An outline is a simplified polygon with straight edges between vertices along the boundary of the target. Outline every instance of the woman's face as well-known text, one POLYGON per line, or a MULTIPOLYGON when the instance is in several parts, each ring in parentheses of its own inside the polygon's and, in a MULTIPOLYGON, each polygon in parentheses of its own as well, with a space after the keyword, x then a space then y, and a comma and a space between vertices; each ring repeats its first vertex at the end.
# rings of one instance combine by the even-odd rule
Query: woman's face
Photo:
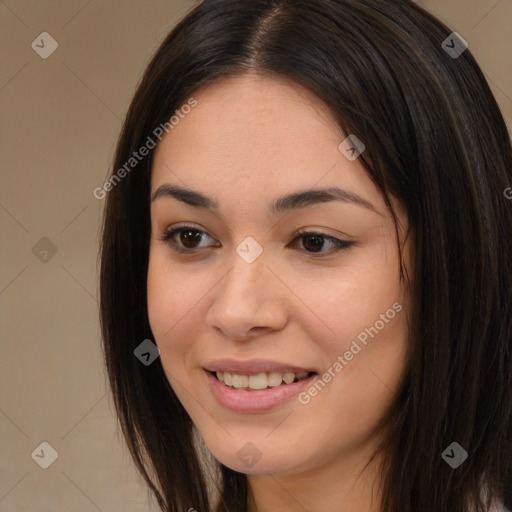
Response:
MULTIPOLYGON (((405 365, 407 296, 400 279, 397 243, 392 217, 354 152, 340 145, 346 138, 321 100, 299 86, 248 73, 213 83, 194 94, 197 105, 177 123, 156 148, 151 183, 151 218, 152 232, 147 286, 150 323, 168 381, 216 458, 226 466, 245 474, 294 473, 358 458, 376 445, 378 424, 393 400, 405 365), (338 193, 294 197, 301 192, 339 187, 338 193), (221 370, 224 383, 209 373, 221 370), (163 240, 179 223, 182 230, 163 240), (200 202, 191 192, 210 198, 200 202), (179 195, 178 187, 189 192, 179 195)), ((408 219, 398 203, 394 204, 404 230, 408 219)), ((408 242, 405 247, 406 267, 409 259, 408 242)))

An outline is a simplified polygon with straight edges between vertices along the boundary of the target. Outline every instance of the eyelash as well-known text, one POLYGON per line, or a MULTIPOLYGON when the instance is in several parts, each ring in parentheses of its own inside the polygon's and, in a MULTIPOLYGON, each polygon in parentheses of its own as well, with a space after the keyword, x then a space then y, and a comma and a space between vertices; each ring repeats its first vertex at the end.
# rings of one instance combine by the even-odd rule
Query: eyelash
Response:
MULTIPOLYGON (((317 258, 330 255, 350 248, 356 242, 341 240, 323 233, 304 230, 298 233, 296 237, 292 241, 296 246, 296 242, 301 238, 308 236, 319 236, 332 242, 335 246, 333 250, 320 252, 317 253, 304 250, 307 254, 317 258)), ((189 225, 184 224, 182 225, 173 225, 165 232, 162 238, 159 238, 160 241, 166 243, 175 251, 183 254, 185 253, 190 254, 195 253, 201 249, 199 248, 188 249, 178 246, 176 242, 172 240, 176 234, 187 231, 191 231, 204 234, 210 236, 206 232, 189 225)))

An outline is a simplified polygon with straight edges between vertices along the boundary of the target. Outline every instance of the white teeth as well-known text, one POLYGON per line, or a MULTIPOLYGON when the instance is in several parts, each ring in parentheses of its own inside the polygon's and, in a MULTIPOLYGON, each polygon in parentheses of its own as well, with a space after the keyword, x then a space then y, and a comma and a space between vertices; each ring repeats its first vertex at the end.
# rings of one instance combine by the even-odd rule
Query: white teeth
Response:
POLYGON ((290 384, 293 382, 295 378, 295 374, 293 373, 285 373, 283 376, 283 380, 286 384, 290 384))
POLYGON ((216 372, 216 375, 219 381, 224 383, 225 385, 239 389, 247 388, 255 390, 265 389, 268 387, 275 387, 283 384, 290 384, 297 380, 301 380, 308 377, 309 373, 307 372, 294 373, 288 372, 283 374, 278 372, 261 373, 254 375, 247 376, 249 375, 232 374, 228 372, 216 372))
POLYGON ((270 372, 267 377, 268 382, 268 386, 272 387, 279 386, 282 382, 282 374, 277 372, 270 372))
POLYGON ((249 376, 245 375, 232 374, 232 383, 233 387, 238 388, 244 388, 248 387, 249 383, 249 376))
POLYGON ((249 376, 248 386, 252 389, 263 389, 267 388, 268 382, 267 376, 264 372, 259 374, 249 376))

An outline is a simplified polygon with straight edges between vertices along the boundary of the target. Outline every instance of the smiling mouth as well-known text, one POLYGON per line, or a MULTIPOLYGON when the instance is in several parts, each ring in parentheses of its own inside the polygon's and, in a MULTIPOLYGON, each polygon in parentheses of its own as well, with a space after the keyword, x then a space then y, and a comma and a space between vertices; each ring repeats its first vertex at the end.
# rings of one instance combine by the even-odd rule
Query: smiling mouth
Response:
POLYGON ((306 379, 316 374, 316 372, 286 373, 274 372, 260 373, 253 375, 249 375, 235 374, 227 372, 219 372, 209 371, 219 382, 232 389, 247 391, 256 391, 286 386, 306 379))

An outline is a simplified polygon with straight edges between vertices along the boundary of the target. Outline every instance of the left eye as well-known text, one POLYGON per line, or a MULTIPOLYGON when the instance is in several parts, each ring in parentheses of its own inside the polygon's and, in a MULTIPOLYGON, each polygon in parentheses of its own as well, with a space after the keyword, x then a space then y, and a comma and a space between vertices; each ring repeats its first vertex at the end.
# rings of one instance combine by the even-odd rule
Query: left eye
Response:
MULTIPOLYGON (((327 253, 340 251, 348 248, 354 244, 354 242, 341 240, 331 236, 322 233, 305 231, 299 234, 290 244, 292 247, 296 247, 301 239, 302 245, 307 253, 323 255, 327 253), (330 245, 332 250, 328 251, 322 250, 325 246, 326 240, 330 245)), ((171 226, 160 240, 170 245, 172 249, 182 253, 195 251, 200 248, 196 244, 200 243, 205 237, 211 238, 207 233, 191 226, 185 225, 181 226, 171 226), (178 234, 178 241, 175 239, 178 234)))
POLYGON ((322 233, 312 232, 307 232, 307 231, 299 234, 292 242, 294 247, 298 241, 302 239, 302 245, 308 253, 320 253, 321 255, 341 251, 347 249, 355 243, 351 241, 345 241, 322 233), (329 241, 332 250, 326 251, 321 250, 324 246, 324 241, 329 241))

